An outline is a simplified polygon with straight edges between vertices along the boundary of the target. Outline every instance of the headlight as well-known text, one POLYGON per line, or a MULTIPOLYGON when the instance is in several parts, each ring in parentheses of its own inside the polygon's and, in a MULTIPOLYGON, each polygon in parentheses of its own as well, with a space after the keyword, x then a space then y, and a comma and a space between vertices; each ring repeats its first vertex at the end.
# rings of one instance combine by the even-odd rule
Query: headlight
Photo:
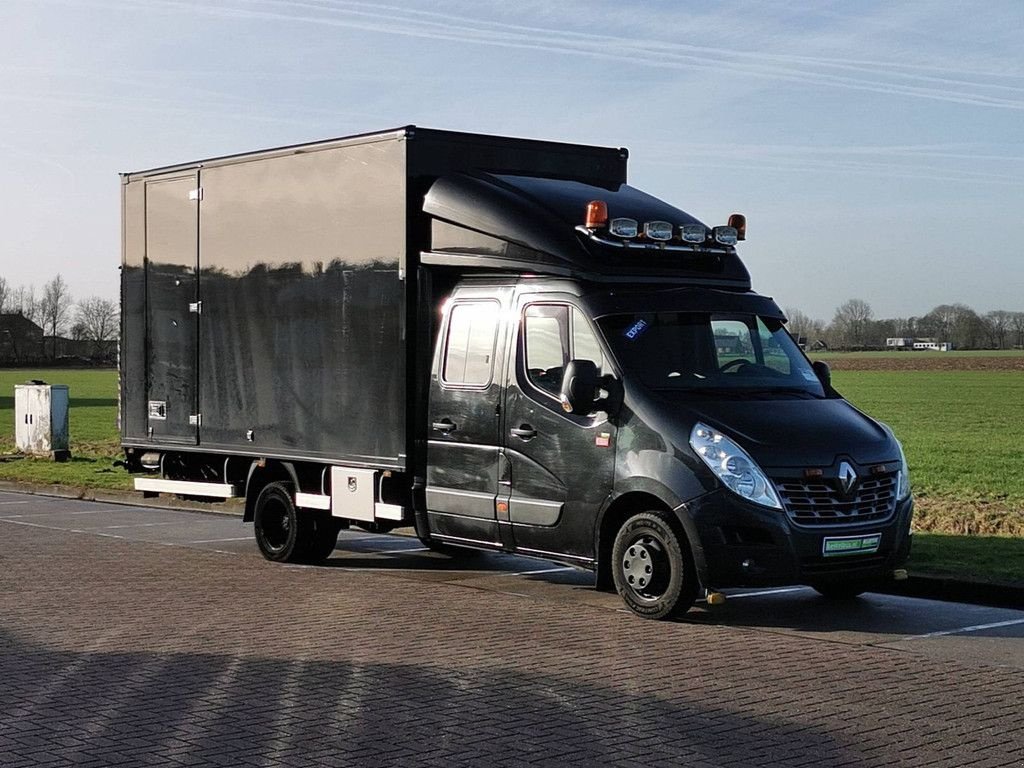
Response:
POLYGON ((692 429, 689 442, 692 448, 724 485, 738 495, 750 501, 771 508, 782 509, 782 505, 774 488, 763 472, 745 451, 729 438, 699 422, 692 429))
POLYGON ((901 443, 896 440, 900 456, 900 468, 898 476, 897 493, 897 500, 902 501, 910 496, 911 490, 908 465, 906 459, 901 443))
POLYGON ((899 452, 900 466, 897 481, 897 500, 902 501, 910 496, 911 490, 908 465, 902 445, 895 435, 891 427, 887 424, 879 422, 882 427, 886 431, 896 444, 899 452))

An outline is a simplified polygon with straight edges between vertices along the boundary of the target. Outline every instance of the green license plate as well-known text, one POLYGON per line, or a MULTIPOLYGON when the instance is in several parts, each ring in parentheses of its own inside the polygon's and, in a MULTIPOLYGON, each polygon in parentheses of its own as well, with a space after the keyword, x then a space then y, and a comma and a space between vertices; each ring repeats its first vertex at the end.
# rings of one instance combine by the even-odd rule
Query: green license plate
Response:
POLYGON ((880 544, 881 533, 873 533, 857 536, 835 537, 826 537, 823 541, 823 555, 827 557, 858 554, 864 554, 877 552, 880 544))

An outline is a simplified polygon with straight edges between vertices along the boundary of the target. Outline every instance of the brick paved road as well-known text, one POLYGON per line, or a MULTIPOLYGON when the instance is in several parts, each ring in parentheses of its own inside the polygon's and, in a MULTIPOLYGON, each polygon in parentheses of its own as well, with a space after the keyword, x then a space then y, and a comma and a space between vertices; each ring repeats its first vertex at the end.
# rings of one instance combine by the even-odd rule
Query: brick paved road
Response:
POLYGON ((862 601, 828 631, 815 626, 814 612, 832 610, 802 592, 737 600, 731 614, 697 614, 692 621, 671 624, 644 622, 618 610, 617 598, 588 590, 585 579, 537 561, 504 561, 539 572, 527 578, 483 564, 467 567, 417 550, 418 542, 388 537, 394 549, 363 553, 356 533, 328 568, 287 567, 261 561, 236 520, 0 495, 0 586, 0 766, 89 765, 443 766, 914 765, 1024 765, 1024 645, 1020 612, 964 613, 967 622, 1004 624, 960 637, 959 643, 977 643, 977 658, 944 659, 941 634, 907 643, 901 635, 942 633, 951 623, 919 601, 862 601), (900 609, 925 614, 910 633, 900 609), (855 617, 875 613, 877 629, 855 617))

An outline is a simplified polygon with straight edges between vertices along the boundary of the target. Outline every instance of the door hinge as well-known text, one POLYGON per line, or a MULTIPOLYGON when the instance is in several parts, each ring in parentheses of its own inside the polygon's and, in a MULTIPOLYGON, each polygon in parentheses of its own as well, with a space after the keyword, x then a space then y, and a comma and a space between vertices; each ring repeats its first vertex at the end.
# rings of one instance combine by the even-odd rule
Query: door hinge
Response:
POLYGON ((189 424, 192 426, 197 426, 197 427, 202 425, 202 418, 201 414, 191 414, 189 417, 189 424))
POLYGON ((198 301, 189 303, 189 312, 191 313, 202 314, 202 301, 198 301))
POLYGON ((203 187, 200 186, 194 189, 190 190, 189 189, 188 198, 191 201, 203 201, 203 187))

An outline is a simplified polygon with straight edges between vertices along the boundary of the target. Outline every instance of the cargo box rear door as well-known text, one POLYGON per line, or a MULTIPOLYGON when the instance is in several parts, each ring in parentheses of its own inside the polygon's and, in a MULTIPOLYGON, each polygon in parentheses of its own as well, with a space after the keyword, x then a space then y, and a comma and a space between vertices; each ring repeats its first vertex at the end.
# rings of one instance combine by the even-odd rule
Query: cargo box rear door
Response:
POLYGON ((147 368, 148 430, 151 438, 158 442, 196 444, 198 435, 197 382, 197 344, 199 312, 197 291, 199 191, 197 173, 146 180, 146 236, 147 368))

